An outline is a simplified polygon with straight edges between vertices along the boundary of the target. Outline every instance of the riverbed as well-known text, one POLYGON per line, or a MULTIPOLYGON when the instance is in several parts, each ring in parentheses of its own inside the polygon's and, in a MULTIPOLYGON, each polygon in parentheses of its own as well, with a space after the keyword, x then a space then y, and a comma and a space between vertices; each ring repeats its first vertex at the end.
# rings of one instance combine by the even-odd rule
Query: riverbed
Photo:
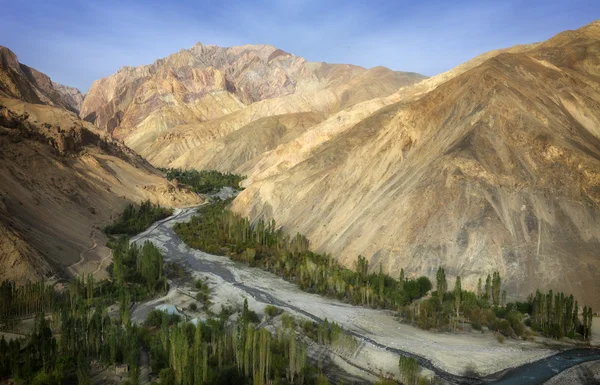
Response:
MULTIPOLYGON (((476 332, 444 333, 429 332, 398 322, 392 312, 349 305, 336 300, 304 292, 295 285, 265 271, 232 261, 226 257, 211 255, 188 247, 174 234, 173 227, 175 223, 188 221, 196 212, 196 208, 176 209, 173 216, 158 222, 131 240, 140 243, 149 240, 164 251, 166 261, 172 260, 185 265, 198 276, 208 279, 213 301, 217 309, 221 304, 239 308, 246 297, 252 310, 262 313, 267 304, 275 305, 297 316, 319 321, 326 319, 336 322, 358 339, 360 345, 356 352, 346 358, 350 364, 372 372, 398 377, 398 356, 411 355, 418 359, 420 365, 434 372, 439 376, 452 383, 492 383, 502 376, 501 384, 541 383, 531 379, 527 382, 511 382, 524 373, 506 369, 519 367, 536 361, 540 366, 544 359, 556 354, 555 350, 546 348, 534 342, 509 339, 500 344, 492 334, 476 332)), ((565 370, 569 366, 561 365, 559 371, 565 370)), ((530 366, 530 370, 542 367, 530 366)))

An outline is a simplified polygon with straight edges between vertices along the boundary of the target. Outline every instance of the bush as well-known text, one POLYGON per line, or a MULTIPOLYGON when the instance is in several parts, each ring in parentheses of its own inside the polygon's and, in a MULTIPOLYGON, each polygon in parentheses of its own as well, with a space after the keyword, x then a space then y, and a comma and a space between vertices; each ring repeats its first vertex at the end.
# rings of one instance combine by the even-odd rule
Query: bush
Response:
POLYGON ((189 307, 190 310, 192 311, 196 311, 198 308, 196 303, 191 303, 189 307))
POLYGON ((496 326, 498 331, 503 335, 507 337, 508 337, 512 336, 514 332, 511 326, 509 321, 505 319, 503 319, 498 322, 496 326))
POLYGON ((480 322, 478 321, 474 321, 476 322, 472 322, 472 324, 471 324, 473 329, 476 330, 480 331, 482 330, 482 326, 480 322))
POLYGON ((269 317, 274 317, 279 314, 280 310, 280 309, 272 305, 267 305, 265 309, 265 314, 269 317))
POLYGON ((517 310, 513 310, 508 313, 507 317, 506 317, 515 333, 519 336, 523 335, 525 331, 525 326, 523 325, 521 312, 520 314, 517 310))
POLYGON ((282 324, 285 329, 295 329, 296 323, 293 317, 287 313, 284 313, 282 316, 282 324))
POLYGON ((146 319, 145 324, 146 326, 151 327, 160 327, 161 324, 164 317, 166 316, 168 317, 165 312, 155 309, 151 310, 146 319))
POLYGON ((161 385, 173 385, 175 382, 175 375, 173 369, 169 368, 166 368, 161 370, 159 374, 160 382, 161 385))
POLYGON ((504 343, 505 339, 505 338, 502 334, 498 334, 497 337, 497 341, 500 343, 504 343))

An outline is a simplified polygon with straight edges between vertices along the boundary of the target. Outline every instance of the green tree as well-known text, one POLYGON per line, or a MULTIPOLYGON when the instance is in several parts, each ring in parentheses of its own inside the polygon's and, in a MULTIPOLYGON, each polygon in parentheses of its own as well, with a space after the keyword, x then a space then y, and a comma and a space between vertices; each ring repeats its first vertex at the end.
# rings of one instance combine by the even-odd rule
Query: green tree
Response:
POLYGON ((400 374, 403 384, 408 385, 416 385, 418 380, 418 363, 414 358, 401 356, 399 360, 399 366, 400 374))
POLYGON ((443 268, 439 266, 436 276, 436 287, 437 293, 440 303, 442 303, 444 299, 445 294, 447 291, 447 284, 445 272, 443 268))
POLYGON ((460 276, 457 276, 456 279, 454 289, 454 297, 456 313, 456 316, 458 319, 460 307, 461 306, 462 294, 461 281, 460 276))
POLYGON ((489 301, 492 297, 492 287, 491 278, 489 274, 488 274, 486 279, 485 286, 485 293, 487 302, 489 303, 489 301))

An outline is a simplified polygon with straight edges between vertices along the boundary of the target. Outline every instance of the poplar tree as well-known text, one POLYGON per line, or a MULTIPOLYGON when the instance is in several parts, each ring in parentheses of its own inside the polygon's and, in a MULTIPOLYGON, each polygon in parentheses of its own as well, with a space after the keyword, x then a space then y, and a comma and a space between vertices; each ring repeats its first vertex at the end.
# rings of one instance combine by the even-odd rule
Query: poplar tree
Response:
POLYGON ((447 283, 444 269, 441 267, 439 267, 436 276, 436 281, 437 285, 436 288, 438 297, 440 301, 440 303, 443 303, 444 297, 447 290, 447 283))
POLYGON ((492 287, 491 278, 489 274, 488 274, 486 279, 485 286, 485 294, 487 302, 489 303, 489 302, 492 297, 492 287))
POLYGON ((384 296, 385 285, 385 281, 381 263, 380 262, 379 271, 378 281, 379 287, 379 299, 383 307, 385 297, 384 296))
POLYGON ((461 281, 460 276, 457 276, 456 279, 454 289, 454 296, 456 313, 457 319, 459 315, 460 304, 461 305, 462 294, 461 281))
POLYGON ((194 375, 194 385, 200 385, 203 383, 202 362, 203 364, 202 351, 202 336, 201 325, 199 321, 196 326, 194 337, 193 351, 194 375))
POLYGON ((493 273, 492 286, 492 294, 493 302, 494 306, 498 306, 499 304, 501 292, 501 280, 500 275, 497 271, 493 273))

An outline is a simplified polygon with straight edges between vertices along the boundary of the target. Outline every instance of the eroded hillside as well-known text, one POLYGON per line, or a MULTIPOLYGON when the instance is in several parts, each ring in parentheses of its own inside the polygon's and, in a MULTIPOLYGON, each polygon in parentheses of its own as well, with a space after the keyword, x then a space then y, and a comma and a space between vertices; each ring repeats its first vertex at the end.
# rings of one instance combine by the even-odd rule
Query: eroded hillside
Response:
POLYGON ((598 84, 600 77, 600 23, 596 22, 579 30, 562 33, 544 43, 496 52, 483 56, 449 74, 444 74, 398 92, 397 101, 356 120, 345 110, 335 118, 349 123, 341 129, 330 117, 296 139, 237 169, 249 175, 246 189, 234 202, 234 210, 254 218, 263 216, 275 219, 286 228, 306 234, 317 250, 330 252, 350 266, 359 254, 366 256, 374 269, 379 263, 393 275, 403 268, 412 275, 425 274, 432 277, 440 264, 452 275, 460 275, 472 289, 478 279, 498 269, 506 279, 509 295, 522 297, 538 287, 564 290, 597 307, 600 303, 597 291, 600 278, 600 94, 598 84))
POLYGON ((129 202, 139 202, 147 199, 165 206, 178 206, 198 203, 200 199, 194 194, 170 183, 148 163, 132 151, 92 125, 79 119, 74 113, 54 106, 54 101, 43 105, 41 99, 29 100, 35 93, 35 85, 18 77, 5 66, 0 70, 0 87, 6 96, 11 89, 11 98, 0 96, 0 200, 0 279, 35 279, 56 273, 84 257, 92 259, 108 255, 101 229, 129 202), (19 79, 20 82, 6 83, 7 79, 19 79))

